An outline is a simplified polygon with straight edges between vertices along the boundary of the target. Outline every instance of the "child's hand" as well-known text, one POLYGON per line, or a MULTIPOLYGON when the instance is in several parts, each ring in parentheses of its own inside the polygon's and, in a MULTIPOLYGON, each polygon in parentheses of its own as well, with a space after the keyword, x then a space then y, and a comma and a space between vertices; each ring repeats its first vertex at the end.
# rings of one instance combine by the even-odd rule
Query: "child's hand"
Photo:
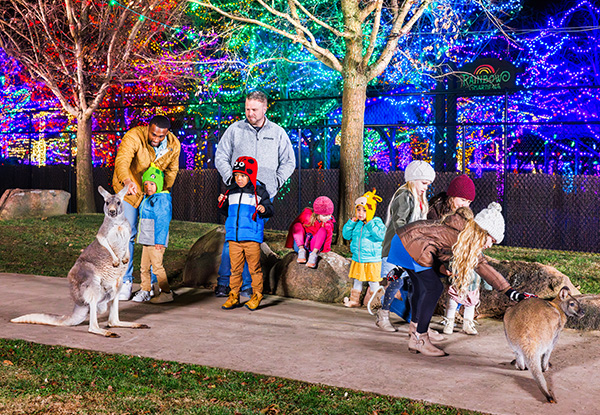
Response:
POLYGON ((218 198, 218 202, 222 202, 223 200, 227 198, 228 197, 223 194, 220 194, 218 198))
POLYGON ((262 205, 258 205, 257 207, 257 211, 260 213, 264 213, 265 211, 265 207, 262 205))
POLYGON ((355 216, 350 219, 354 222, 357 222, 358 220, 359 219, 355 216))

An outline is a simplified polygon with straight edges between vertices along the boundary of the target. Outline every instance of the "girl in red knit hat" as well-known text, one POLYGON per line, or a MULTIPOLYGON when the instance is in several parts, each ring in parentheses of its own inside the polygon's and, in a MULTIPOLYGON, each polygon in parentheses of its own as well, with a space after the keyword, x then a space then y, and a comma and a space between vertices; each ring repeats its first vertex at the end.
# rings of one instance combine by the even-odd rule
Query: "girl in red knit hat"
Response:
POLYGON ((444 216, 453 213, 460 207, 469 207, 476 195, 474 182, 467 176, 463 174, 454 178, 450 183, 446 191, 436 195, 429 201, 429 210, 427 214, 427 219, 440 219, 444 216))
POLYGON ((294 220, 289 229, 286 242, 286 248, 294 248, 298 253, 297 262, 303 264, 305 263, 307 267, 316 268, 318 259, 318 252, 330 252, 331 246, 334 220, 333 216, 334 206, 332 200, 325 196, 321 196, 314 200, 312 209, 308 207, 294 220))

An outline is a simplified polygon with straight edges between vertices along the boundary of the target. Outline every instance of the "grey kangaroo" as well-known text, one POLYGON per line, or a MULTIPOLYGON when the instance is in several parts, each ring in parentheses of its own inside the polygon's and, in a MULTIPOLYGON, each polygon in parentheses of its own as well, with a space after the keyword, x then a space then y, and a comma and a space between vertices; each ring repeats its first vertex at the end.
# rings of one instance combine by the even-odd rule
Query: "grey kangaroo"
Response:
POLYGON ((81 254, 68 274, 71 296, 75 304, 73 311, 70 315, 56 315, 39 313, 26 315, 10 320, 14 323, 44 324, 58 326, 73 326, 81 323, 86 319, 89 310, 89 332, 109 337, 119 337, 117 334, 100 328, 98 324, 97 315, 106 312, 110 303, 110 311, 108 321, 108 327, 137 328, 149 328, 147 325, 120 321, 118 315, 119 309, 118 294, 129 258, 129 242, 131 235, 131 228, 124 215, 123 199, 127 191, 127 186, 117 194, 113 196, 100 186, 98 190, 104 199, 104 219, 95 239, 81 254))
POLYGON ((549 367, 549 359, 554 347, 565 324, 568 316, 582 317, 584 313, 579 302, 571 296, 569 288, 565 286, 561 288, 558 297, 552 301, 548 301, 537 298, 529 298, 520 302, 506 311, 504 318, 504 326, 506 337, 516 356, 515 364, 518 370, 529 369, 539 388, 550 403, 557 403, 554 393, 549 389, 543 374, 549 367))

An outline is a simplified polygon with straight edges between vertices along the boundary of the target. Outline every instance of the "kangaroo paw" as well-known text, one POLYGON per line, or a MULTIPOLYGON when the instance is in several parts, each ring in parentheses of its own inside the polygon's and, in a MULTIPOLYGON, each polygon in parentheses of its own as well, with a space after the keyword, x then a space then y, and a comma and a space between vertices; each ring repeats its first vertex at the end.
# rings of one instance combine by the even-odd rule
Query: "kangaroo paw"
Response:
POLYGON ((137 329, 150 329, 151 327, 145 324, 140 324, 137 326, 132 328, 137 329))
POLYGON ((122 259, 122 263, 124 264, 127 264, 129 261, 129 257, 125 257, 122 259))

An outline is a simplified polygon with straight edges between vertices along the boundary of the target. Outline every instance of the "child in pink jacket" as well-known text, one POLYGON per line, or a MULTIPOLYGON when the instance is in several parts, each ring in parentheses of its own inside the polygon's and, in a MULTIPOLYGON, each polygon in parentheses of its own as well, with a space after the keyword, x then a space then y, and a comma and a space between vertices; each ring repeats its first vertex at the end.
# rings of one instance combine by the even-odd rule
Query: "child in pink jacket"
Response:
POLYGON ((294 248, 298 253, 297 263, 305 263, 307 267, 316 268, 319 252, 329 252, 331 249, 334 219, 332 215, 334 210, 333 202, 327 196, 320 196, 314 201, 312 209, 307 207, 303 211, 293 222, 289 229, 285 246, 288 248, 294 248), (307 261, 307 251, 310 251, 307 261))

